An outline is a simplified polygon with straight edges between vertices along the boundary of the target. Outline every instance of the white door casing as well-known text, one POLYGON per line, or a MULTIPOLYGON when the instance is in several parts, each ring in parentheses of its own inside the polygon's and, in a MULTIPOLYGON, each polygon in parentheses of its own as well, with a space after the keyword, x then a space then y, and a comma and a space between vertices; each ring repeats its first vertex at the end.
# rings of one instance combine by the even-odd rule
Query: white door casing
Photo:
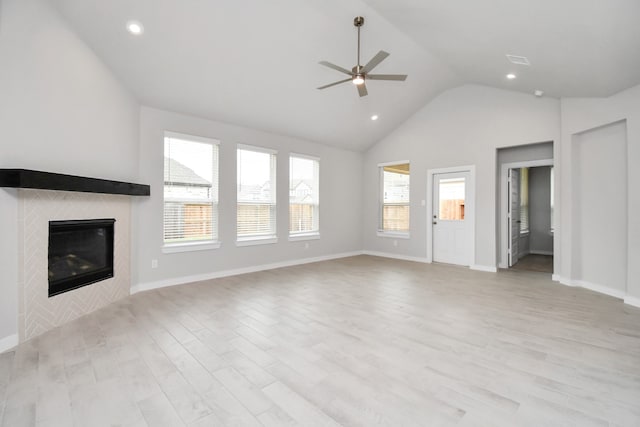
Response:
POLYGON ((545 159, 543 160, 533 160, 509 163, 505 163, 501 165, 500 174, 500 190, 499 197, 500 201, 499 220, 499 231, 500 235, 495 237, 499 244, 499 268, 509 268, 509 240, 510 236, 508 215, 509 209, 509 190, 508 185, 509 173, 509 169, 528 167, 549 166, 554 166, 554 159, 545 159))
POLYGON ((509 241, 509 267, 510 267, 517 263, 519 258, 520 219, 520 169, 513 169, 509 169, 508 187, 509 201, 508 219, 509 241))

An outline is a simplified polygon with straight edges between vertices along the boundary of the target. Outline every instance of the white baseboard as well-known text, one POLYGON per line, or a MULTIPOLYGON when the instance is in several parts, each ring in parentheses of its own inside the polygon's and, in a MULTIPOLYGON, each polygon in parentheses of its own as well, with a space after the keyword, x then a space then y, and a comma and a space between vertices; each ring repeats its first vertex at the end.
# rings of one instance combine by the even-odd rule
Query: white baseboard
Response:
MULTIPOLYGON (((403 255, 384 252, 372 251, 367 250, 363 251, 364 255, 376 256, 395 259, 417 262, 424 263, 430 263, 426 257, 419 257, 403 255)), ((474 265, 469 266, 470 269, 479 271, 496 273, 498 269, 494 266, 486 266, 474 264, 474 265)))
POLYGON ((196 275, 178 277, 152 282, 139 283, 131 287, 131 294, 135 294, 140 292, 172 286, 202 281, 231 276, 256 272, 311 263, 362 255, 362 251, 349 252, 309 258, 305 258, 274 263, 228 270, 207 273, 196 275))
POLYGON ((574 285, 597 292, 611 296, 617 298, 623 299, 625 296, 625 292, 620 290, 614 289, 607 286, 579 280, 573 281, 574 285))
POLYGON ((479 271, 496 273, 497 272, 497 268, 494 266, 487 266, 475 264, 468 267, 472 270, 476 270, 479 271))
POLYGON ((361 253, 366 255, 382 257, 402 260, 409 261, 424 263, 428 263, 427 259, 423 257, 419 257, 396 254, 383 252, 365 250, 361 253))
MULTIPOLYGON (((368 255, 424 263, 429 263, 426 258, 366 250, 341 253, 317 257, 297 259, 282 262, 202 274, 172 278, 160 281, 141 283, 132 286, 130 294, 171 286, 249 273, 299 265, 361 255, 368 255)), ((606 286, 579 280, 572 280, 553 273, 552 280, 566 286, 580 287, 617 298, 623 299, 625 303, 640 308, 640 298, 625 295, 624 291, 617 290, 606 286)), ((18 335, 16 334, 0 339, 0 353, 16 346, 19 342, 18 335)), ((496 273, 498 269, 494 266, 488 266, 473 264, 469 268, 473 270, 496 273)))
POLYGON ((546 255, 551 256, 553 255, 553 251, 535 250, 531 250, 530 249, 529 254, 542 255, 546 255))
POLYGON ((551 280, 555 280, 562 284, 566 286, 575 287, 579 287, 621 299, 625 298, 625 292, 620 290, 616 289, 603 285, 593 283, 581 280, 572 280, 561 276, 553 275, 551 280))
POLYGON ((7 351, 18 345, 19 341, 18 334, 14 334, 1 339, 0 340, 0 353, 7 351))
POLYGON ((632 306, 640 308, 640 298, 631 296, 625 296, 624 299, 624 303, 632 306))

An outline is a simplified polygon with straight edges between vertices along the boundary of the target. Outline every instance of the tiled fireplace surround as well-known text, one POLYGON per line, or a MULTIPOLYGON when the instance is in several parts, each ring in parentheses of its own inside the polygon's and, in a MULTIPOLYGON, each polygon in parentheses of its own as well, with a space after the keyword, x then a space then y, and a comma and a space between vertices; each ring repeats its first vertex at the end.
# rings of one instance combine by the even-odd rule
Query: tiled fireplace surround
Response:
POLYGON ((30 339, 67 322, 94 311, 128 295, 130 291, 130 224, 131 220, 130 197, 122 195, 100 194, 45 190, 19 189, 18 229, 19 295, 18 320, 18 333, 20 342, 30 339), (48 293, 48 228, 50 220, 98 219, 96 218, 115 218, 114 255, 114 277, 49 298, 48 293))

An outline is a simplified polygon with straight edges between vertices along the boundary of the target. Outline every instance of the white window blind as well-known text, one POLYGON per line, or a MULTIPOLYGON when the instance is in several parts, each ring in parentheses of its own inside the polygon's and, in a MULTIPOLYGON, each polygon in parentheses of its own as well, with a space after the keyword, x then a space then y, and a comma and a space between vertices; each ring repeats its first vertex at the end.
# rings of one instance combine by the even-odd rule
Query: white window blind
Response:
POLYGON ((249 240, 255 238, 276 237, 276 153, 271 151, 258 148, 250 148, 243 146, 237 149, 237 234, 238 240, 249 240))
POLYGON ((218 237, 218 140, 166 132, 164 142, 164 244, 187 243, 193 243, 205 241, 217 241, 218 237))
POLYGON ((291 236, 315 233, 319 232, 319 160, 302 156, 290 155, 290 180, 289 191, 290 195, 289 214, 289 232, 291 236))
POLYGON ((521 168, 520 171, 520 232, 521 234, 529 232, 529 168, 521 168))
POLYGON ((380 166, 381 176, 381 202, 380 231, 403 232, 409 232, 410 204, 410 166, 407 162, 402 164, 380 166))

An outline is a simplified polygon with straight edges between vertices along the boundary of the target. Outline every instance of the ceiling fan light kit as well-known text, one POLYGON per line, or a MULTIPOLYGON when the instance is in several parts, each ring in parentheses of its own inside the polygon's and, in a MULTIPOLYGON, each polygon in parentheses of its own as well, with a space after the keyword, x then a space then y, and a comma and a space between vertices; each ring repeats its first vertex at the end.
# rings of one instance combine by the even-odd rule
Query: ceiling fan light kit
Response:
POLYGON ((342 73, 351 77, 316 88, 320 90, 350 81, 356 86, 360 97, 367 96, 368 92, 366 86, 366 80, 377 80, 400 81, 405 81, 408 75, 390 74, 369 74, 373 69, 389 56, 389 53, 381 50, 364 66, 360 66, 360 29, 364 24, 364 18, 360 16, 354 18, 354 25, 358 31, 357 56, 357 65, 353 67, 350 71, 347 69, 326 61, 318 62, 322 65, 342 73))

